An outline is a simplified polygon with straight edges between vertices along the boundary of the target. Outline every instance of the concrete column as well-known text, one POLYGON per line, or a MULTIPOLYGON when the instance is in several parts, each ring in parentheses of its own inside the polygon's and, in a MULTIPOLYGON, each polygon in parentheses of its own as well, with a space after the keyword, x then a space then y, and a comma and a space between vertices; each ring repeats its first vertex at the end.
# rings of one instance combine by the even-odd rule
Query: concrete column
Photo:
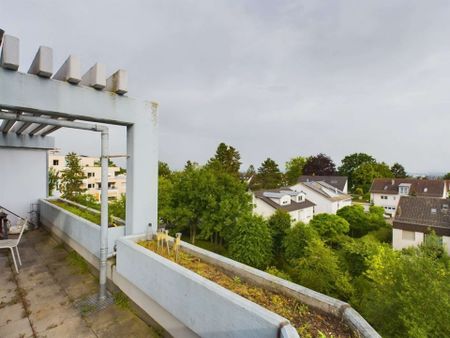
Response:
POLYGON ((140 120, 136 123, 127 127, 127 151, 128 157, 127 161, 126 210, 126 234, 146 234, 148 225, 151 224, 151 229, 154 233, 157 228, 157 211, 158 189, 158 104, 147 102, 144 114, 140 120))

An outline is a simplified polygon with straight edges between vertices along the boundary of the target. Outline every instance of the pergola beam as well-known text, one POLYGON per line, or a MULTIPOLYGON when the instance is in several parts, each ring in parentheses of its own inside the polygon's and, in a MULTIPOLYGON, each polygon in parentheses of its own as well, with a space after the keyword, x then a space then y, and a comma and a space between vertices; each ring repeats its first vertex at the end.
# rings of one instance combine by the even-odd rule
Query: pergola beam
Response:
POLYGON ((0 126, 1 132, 6 133, 12 128, 15 123, 15 121, 9 120, 4 120, 0 126))

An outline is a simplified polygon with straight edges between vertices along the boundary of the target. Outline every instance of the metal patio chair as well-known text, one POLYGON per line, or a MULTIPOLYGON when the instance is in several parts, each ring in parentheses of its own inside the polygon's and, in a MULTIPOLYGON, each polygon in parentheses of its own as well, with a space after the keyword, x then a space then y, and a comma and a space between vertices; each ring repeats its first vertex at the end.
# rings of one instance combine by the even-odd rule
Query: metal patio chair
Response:
POLYGON ((21 227, 19 235, 20 236, 16 239, 10 239, 0 240, 0 249, 10 249, 15 268, 17 273, 19 273, 19 272, 14 252, 15 247, 20 267, 22 264, 18 248, 18 246, 24 231, 27 225, 28 221, 25 219, 21 219, 16 226, 21 227))

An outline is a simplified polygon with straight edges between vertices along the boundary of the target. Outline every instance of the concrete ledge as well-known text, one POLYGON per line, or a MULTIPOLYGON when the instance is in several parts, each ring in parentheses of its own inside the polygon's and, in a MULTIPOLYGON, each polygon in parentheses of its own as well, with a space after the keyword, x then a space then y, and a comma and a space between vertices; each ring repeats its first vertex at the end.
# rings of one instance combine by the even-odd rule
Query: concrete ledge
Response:
POLYGON ((253 284, 285 295, 293 298, 316 309, 343 319, 356 333, 362 337, 369 338, 381 337, 366 320, 355 310, 347 303, 320 293, 297 284, 293 283, 225 257, 192 245, 182 241, 181 246, 183 250, 207 262, 215 265, 221 267, 224 271, 236 276, 253 284))
MULTIPOLYGON (((62 232, 67 241, 69 239, 84 247, 89 252, 98 258, 100 257, 100 251, 99 247, 100 239, 100 226, 71 213, 45 200, 39 200, 40 220, 45 226, 53 231, 54 227, 57 232, 62 232)), ((124 236, 125 232, 125 226, 120 226, 118 227, 108 228, 108 254, 109 256, 113 254, 116 240, 120 237, 124 236)))
POLYGON ((250 301, 151 251, 134 243, 143 236, 134 236, 130 238, 122 238, 117 241, 117 272, 128 280, 179 320, 197 334, 204 337, 278 337, 283 327, 291 325, 286 319, 250 301))
POLYGON ((22 148, 41 149, 54 149, 54 138, 49 136, 45 136, 45 137, 37 135, 38 136, 32 136, 27 134, 23 135, 18 135, 15 133, 8 132, 10 133, 0 133, 0 147, 22 148))

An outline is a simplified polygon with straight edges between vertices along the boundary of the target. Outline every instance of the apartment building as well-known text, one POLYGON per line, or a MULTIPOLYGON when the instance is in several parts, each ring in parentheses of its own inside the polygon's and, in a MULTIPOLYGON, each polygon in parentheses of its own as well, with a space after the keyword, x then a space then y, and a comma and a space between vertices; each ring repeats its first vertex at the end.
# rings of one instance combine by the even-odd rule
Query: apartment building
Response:
POLYGON ((448 188, 445 180, 431 180, 407 178, 403 179, 393 178, 381 178, 379 179, 374 179, 370 191, 371 202, 376 206, 383 207, 386 215, 393 216, 395 215, 400 199, 403 196, 434 197, 439 198, 446 198, 448 194, 448 188))
MULTIPOLYGON (((79 155, 80 162, 86 177, 83 181, 82 188, 87 190, 85 192, 93 196, 99 201, 101 197, 101 167, 99 164, 99 158, 79 155)), ((117 199, 123 194, 125 194, 126 188, 126 175, 121 173, 121 168, 117 166, 110 166, 108 169, 108 199, 117 199)), ((48 155, 48 167, 53 168, 56 172, 60 172, 67 168, 66 166, 65 155, 53 152, 48 155)), ((58 195, 60 191, 56 191, 56 195, 58 195)))

